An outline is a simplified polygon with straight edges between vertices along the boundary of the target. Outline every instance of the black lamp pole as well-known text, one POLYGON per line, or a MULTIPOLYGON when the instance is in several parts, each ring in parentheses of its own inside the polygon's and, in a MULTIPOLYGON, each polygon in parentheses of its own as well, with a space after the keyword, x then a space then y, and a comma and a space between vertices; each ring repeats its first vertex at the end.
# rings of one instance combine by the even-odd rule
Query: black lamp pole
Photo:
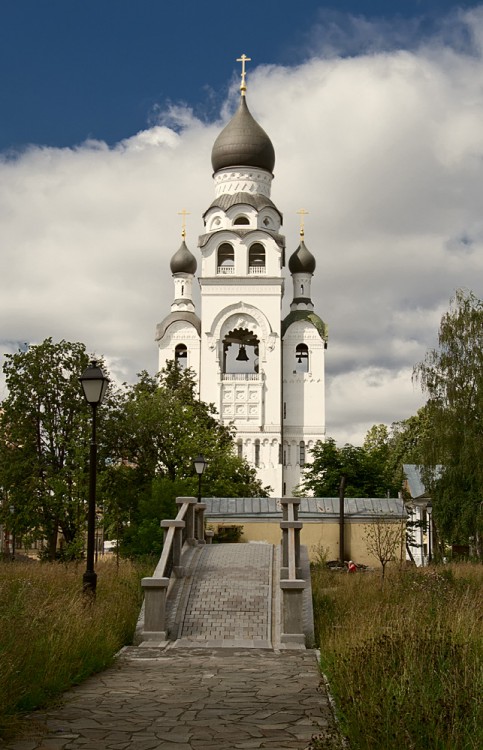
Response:
POLYGON ((194 460, 194 464, 195 470, 198 476, 198 503, 201 503, 201 486, 202 476, 204 472, 206 465, 206 461, 203 455, 199 453, 199 456, 194 460))
POLYGON ((97 580, 97 575, 94 568, 95 529, 96 513, 96 480, 97 458, 96 428, 97 408, 102 402, 108 385, 108 379, 94 359, 79 379, 81 383, 86 401, 92 406, 92 427, 89 464, 89 490, 87 536, 86 570, 83 576, 83 586, 85 592, 95 595, 97 580))
POLYGON ((427 518, 428 536, 428 564, 432 565, 432 504, 429 500, 426 507, 427 518))

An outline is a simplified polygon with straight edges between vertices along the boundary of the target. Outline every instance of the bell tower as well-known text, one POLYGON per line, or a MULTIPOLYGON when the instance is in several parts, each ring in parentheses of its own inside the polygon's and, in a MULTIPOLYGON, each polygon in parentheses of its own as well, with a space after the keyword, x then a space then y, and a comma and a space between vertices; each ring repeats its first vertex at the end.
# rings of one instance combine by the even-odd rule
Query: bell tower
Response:
POLYGON ((216 139, 211 154, 215 197, 203 215, 204 231, 198 242, 201 260, 198 276, 201 298, 200 319, 191 306, 191 281, 197 269, 196 260, 184 243, 170 261, 176 290, 182 289, 187 300, 176 291, 171 313, 157 328, 160 368, 170 359, 176 359, 176 347, 186 346, 186 362, 197 373, 200 399, 215 404, 221 421, 235 426, 238 453, 254 466, 263 485, 272 487, 272 496, 290 495, 300 480, 301 456, 300 444, 305 441, 304 420, 313 407, 314 412, 309 421, 318 425, 311 433, 323 436, 325 429, 323 394, 317 407, 304 397, 308 382, 304 372, 293 386, 294 354, 322 372, 317 382, 323 386, 323 348, 326 338, 325 326, 321 320, 317 327, 307 314, 314 314, 310 297, 310 284, 316 261, 302 243, 292 257, 290 268, 294 285, 294 298, 289 316, 282 321, 282 302, 284 291, 285 239, 281 232, 283 216, 271 198, 275 153, 271 140, 249 111, 246 96, 246 63, 251 60, 243 54, 238 60, 242 66, 239 106, 235 114, 216 139), (287 404, 295 392, 297 404, 305 403, 302 413, 287 404), (322 332, 322 358, 319 353, 322 332), (310 353, 315 344, 318 354, 310 353), (295 440, 299 450, 292 450, 295 440), (311 255, 308 263, 304 253, 311 255))

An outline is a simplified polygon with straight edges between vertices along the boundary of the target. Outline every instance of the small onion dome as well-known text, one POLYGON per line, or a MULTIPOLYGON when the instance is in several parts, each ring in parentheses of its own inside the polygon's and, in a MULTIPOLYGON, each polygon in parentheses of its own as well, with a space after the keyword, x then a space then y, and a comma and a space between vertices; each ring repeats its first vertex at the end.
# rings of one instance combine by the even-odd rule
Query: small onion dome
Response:
POLYGON ((172 274, 180 273, 195 274, 197 267, 197 262, 195 257, 187 247, 184 238, 177 252, 173 256, 170 262, 170 266, 172 274))
POLYGON ((216 139, 212 151, 212 165, 214 172, 224 168, 238 166, 247 166, 264 169, 272 174, 275 164, 275 153, 271 140, 263 129, 252 116, 246 104, 246 98, 242 95, 238 110, 216 139))
POLYGON ((306 246, 302 238, 298 247, 291 256, 288 264, 289 270, 291 274, 300 273, 308 273, 313 274, 315 270, 316 264, 315 258, 306 246))

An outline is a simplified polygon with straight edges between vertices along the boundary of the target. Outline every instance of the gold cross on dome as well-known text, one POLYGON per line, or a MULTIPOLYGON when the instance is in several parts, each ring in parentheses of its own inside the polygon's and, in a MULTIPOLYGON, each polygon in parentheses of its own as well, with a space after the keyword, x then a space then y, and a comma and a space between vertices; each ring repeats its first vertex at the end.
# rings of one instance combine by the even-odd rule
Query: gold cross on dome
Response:
POLYGON ((296 212, 300 217, 300 236, 304 238, 304 217, 310 213, 305 209, 301 209, 296 212))
POLYGON ((183 240, 186 236, 186 216, 191 214, 189 212, 185 210, 187 209, 183 209, 177 213, 183 217, 182 220, 182 234, 183 240))
POLYGON ((245 67, 245 63, 252 60, 243 53, 240 58, 237 58, 236 62, 241 62, 242 64, 241 82, 240 89, 243 97, 246 91, 246 71, 245 67))

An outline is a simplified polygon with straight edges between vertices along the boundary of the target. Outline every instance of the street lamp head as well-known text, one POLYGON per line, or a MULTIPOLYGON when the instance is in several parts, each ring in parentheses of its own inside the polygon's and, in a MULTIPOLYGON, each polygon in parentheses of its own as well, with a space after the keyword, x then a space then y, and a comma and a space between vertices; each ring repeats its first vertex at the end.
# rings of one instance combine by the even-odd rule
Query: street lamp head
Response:
POLYGON ((194 465, 196 473, 201 476, 204 472, 206 465, 206 461, 203 455, 199 454, 197 458, 194 461, 194 465))
POLYGON ((100 405, 104 398, 107 389, 108 379, 102 370, 98 365, 96 360, 93 359, 79 379, 81 383, 84 395, 87 402, 94 407, 100 405))

